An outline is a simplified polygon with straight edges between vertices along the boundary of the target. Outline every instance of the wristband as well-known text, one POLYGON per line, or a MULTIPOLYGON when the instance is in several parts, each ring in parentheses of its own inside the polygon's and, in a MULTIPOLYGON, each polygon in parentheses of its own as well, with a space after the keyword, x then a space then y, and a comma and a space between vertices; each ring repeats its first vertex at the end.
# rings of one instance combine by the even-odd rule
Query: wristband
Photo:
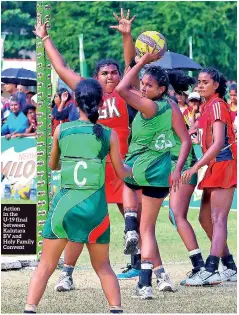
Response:
POLYGON ((42 38, 42 41, 46 40, 47 38, 51 38, 49 37, 51 36, 47 35, 46 36, 42 38))

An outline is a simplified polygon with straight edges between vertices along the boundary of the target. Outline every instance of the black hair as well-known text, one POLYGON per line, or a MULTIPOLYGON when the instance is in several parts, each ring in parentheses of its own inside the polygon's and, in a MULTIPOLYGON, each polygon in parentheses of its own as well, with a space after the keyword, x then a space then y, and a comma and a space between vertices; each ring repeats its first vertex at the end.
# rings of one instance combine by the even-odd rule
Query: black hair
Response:
POLYGON ((65 88, 60 88, 62 89, 57 90, 56 94, 58 94, 60 98, 61 101, 61 97, 64 92, 68 92, 68 97, 66 101, 66 102, 70 100, 71 99, 71 95, 69 91, 65 88))
POLYGON ((33 97, 36 93, 32 91, 29 91, 25 94, 27 95, 31 94, 33 97))
POLYGON ((237 84, 231 84, 229 88, 229 92, 232 91, 237 91, 237 84))
POLYGON ((200 73, 208 73, 214 81, 219 83, 219 85, 215 92, 218 93, 220 98, 224 99, 224 97, 226 93, 227 85, 226 86, 227 80, 225 77, 221 72, 214 68, 205 68, 201 70, 200 73))
POLYGON ((36 111, 36 107, 33 105, 27 105, 23 110, 24 115, 27 116, 29 110, 33 110, 36 111))
POLYGON ((157 82, 159 86, 165 86, 166 89, 162 95, 166 94, 168 92, 169 84, 171 84, 174 89, 176 94, 183 94, 183 92, 188 90, 189 86, 193 85, 195 83, 195 79, 186 75, 182 70, 169 70, 167 71, 158 66, 148 66, 144 74, 151 75, 152 75, 157 82))
POLYGON ((101 68, 106 65, 115 65, 120 75, 121 75, 121 72, 120 67, 118 62, 113 59, 104 59, 100 60, 100 61, 96 63, 95 68, 93 73, 93 77, 97 77, 98 74, 100 69, 101 68))
POLYGON ((102 88, 98 81, 94 79, 85 79, 87 80, 83 80, 76 85, 75 93, 75 97, 77 104, 81 110, 85 113, 90 121, 94 124, 93 131, 99 141, 102 136, 103 136, 103 129, 101 125, 96 123, 99 117, 99 113, 98 110, 101 100, 102 100, 103 92, 102 88))

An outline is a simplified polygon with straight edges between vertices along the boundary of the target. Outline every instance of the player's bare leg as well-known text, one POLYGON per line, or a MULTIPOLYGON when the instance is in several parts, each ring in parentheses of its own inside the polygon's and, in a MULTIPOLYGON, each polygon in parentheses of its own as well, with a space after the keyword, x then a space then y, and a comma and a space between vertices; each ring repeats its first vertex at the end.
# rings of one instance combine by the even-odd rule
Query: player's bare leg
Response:
MULTIPOLYGON (((54 240, 50 239, 44 239, 43 244, 42 256, 41 257, 40 262, 31 279, 28 290, 27 303, 25 307, 26 313, 36 313, 36 308, 46 288, 47 283, 50 277, 55 270, 57 266, 60 256, 65 247, 68 241, 64 239, 58 239, 54 240)), ((83 244, 78 244, 81 245, 83 249, 83 244)))
POLYGON ((189 257, 192 263, 192 271, 185 280, 181 281, 181 285, 187 285, 188 283, 194 275, 196 273, 205 266, 196 238, 194 231, 190 223, 188 222, 187 217, 190 201, 190 200, 196 186, 190 184, 186 184, 179 187, 178 191, 171 190, 170 195, 170 203, 169 216, 170 220, 173 224, 178 232, 187 249, 189 253, 189 257))
POLYGON ((117 313, 122 312, 121 305, 120 287, 116 276, 111 267, 109 259, 109 244, 87 244, 87 246, 90 256, 92 266, 97 274, 101 282, 102 288, 108 301, 110 308, 111 312, 117 313))

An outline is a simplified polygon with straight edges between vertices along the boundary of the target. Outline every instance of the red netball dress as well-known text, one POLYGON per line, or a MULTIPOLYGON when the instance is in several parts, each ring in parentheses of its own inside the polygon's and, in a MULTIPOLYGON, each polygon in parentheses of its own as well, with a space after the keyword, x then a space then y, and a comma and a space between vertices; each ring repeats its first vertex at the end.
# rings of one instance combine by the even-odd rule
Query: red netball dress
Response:
MULTIPOLYGON (((100 116, 98 122, 103 125, 112 128, 117 134, 119 139, 120 147, 120 151, 122 159, 123 159, 128 151, 128 138, 130 133, 129 126, 129 118, 127 106, 126 102, 120 97, 116 91, 114 91, 110 94, 104 95, 103 98, 104 102, 102 107, 100 107, 99 112, 100 116)), ((109 154, 106 161, 106 176, 105 180, 106 186, 106 197, 107 203, 122 203, 123 187, 123 181, 117 177, 113 168, 109 154)))
POLYGON ((228 104, 221 99, 218 94, 215 94, 207 103, 203 104, 201 115, 198 121, 198 124, 202 150, 204 154, 210 147, 213 143, 213 123, 218 120, 222 121, 225 125, 224 144, 223 148, 214 159, 210 161, 209 165, 204 177, 199 185, 199 189, 210 188, 228 188, 236 186, 237 180, 237 171, 236 167, 237 153, 236 142, 231 119, 230 112, 228 104))

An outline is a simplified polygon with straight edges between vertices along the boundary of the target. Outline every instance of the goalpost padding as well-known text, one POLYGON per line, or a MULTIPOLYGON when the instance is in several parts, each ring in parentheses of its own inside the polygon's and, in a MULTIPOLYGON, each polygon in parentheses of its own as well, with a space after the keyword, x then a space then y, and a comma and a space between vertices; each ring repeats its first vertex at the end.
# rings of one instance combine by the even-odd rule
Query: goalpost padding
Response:
MULTIPOLYGON (((43 238, 41 234, 45 223, 51 199, 51 173, 47 163, 51 148, 51 101, 52 97, 51 76, 51 64, 46 54, 42 40, 36 37, 37 73, 37 97, 38 111, 37 115, 38 119, 37 136, 37 230, 37 258, 39 259, 41 255, 42 249, 43 238)), ((44 1, 37 1, 37 21, 45 22, 46 21, 50 22, 51 17, 50 15, 51 11, 50 2, 44 1)), ((48 29, 50 28, 50 24, 49 23, 48 29)))

